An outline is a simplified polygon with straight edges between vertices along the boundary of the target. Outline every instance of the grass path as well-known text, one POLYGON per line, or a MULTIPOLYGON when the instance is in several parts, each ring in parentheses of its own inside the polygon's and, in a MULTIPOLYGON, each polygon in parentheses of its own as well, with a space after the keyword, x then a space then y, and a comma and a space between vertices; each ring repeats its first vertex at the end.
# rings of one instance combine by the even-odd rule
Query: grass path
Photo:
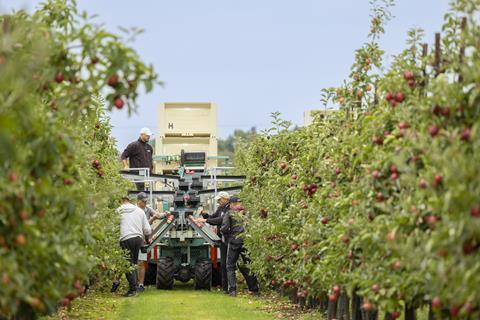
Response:
POLYGON ((283 300, 269 296, 260 298, 251 297, 246 294, 241 294, 235 298, 230 297, 215 289, 210 292, 193 290, 192 284, 175 283, 175 290, 169 291, 157 290, 153 288, 147 288, 145 292, 135 297, 126 298, 108 293, 92 293, 83 298, 74 301, 70 310, 62 310, 56 315, 45 319, 51 320, 62 319, 134 320, 138 319, 145 320, 155 319, 176 320, 192 319, 213 320, 245 320, 296 319, 300 320, 323 319, 316 313, 305 313, 283 300))

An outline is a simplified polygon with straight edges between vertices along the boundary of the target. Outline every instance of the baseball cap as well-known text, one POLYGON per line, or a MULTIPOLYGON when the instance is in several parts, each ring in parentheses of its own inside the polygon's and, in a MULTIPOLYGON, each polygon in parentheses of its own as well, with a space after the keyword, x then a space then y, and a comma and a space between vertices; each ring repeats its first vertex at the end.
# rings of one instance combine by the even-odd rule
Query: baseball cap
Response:
POLYGON ((230 202, 233 203, 242 202, 240 198, 237 196, 233 196, 230 198, 230 202))
POLYGON ((148 197, 146 193, 142 192, 141 191, 138 195, 137 193, 137 200, 143 201, 147 202, 148 201, 148 197))
POLYGON ((229 196, 228 192, 222 191, 220 192, 219 192, 215 198, 217 200, 218 200, 222 198, 227 199, 227 200, 230 199, 230 194, 229 196))
POLYGON ((145 127, 140 130, 140 134, 144 134, 150 136, 152 136, 153 135, 150 129, 145 127))

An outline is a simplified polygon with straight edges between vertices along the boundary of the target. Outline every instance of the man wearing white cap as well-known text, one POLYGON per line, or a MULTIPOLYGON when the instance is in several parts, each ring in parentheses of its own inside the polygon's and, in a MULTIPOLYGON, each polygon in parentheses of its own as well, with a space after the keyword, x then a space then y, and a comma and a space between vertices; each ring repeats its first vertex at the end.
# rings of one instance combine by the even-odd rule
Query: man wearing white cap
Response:
MULTIPOLYGON (((152 159, 153 153, 153 148, 147 143, 152 135, 151 129, 147 128, 142 128, 140 131, 140 136, 138 140, 133 142, 128 145, 124 151, 121 156, 125 169, 132 168, 149 168, 151 174, 153 170, 153 163, 152 159)), ((143 190, 145 187, 144 183, 136 183, 138 190, 143 190)))
POLYGON ((218 206, 216 212, 211 215, 207 214, 202 214, 203 218, 196 219, 199 223, 207 223, 211 225, 217 226, 217 234, 222 237, 222 241, 220 246, 221 262, 221 276, 222 288, 227 295, 228 293, 228 282, 227 277, 226 262, 227 252, 228 246, 227 239, 220 234, 220 228, 222 224, 223 217, 230 209, 229 202, 230 196, 227 192, 223 191, 219 192, 215 199, 217 200, 218 206))

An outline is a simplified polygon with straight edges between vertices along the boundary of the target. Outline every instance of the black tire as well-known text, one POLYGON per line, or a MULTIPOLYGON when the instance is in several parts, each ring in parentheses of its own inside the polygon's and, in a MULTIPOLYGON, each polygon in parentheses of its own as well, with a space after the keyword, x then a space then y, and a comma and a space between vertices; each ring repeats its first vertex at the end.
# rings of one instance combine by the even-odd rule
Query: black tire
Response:
POLYGON ((211 289, 212 277, 212 264, 210 260, 211 259, 199 259, 196 264, 195 267, 195 289, 198 290, 209 290, 211 289))
POLYGON ((157 268, 157 267, 156 263, 149 262, 145 273, 145 277, 144 284, 145 286, 154 285, 156 284, 157 268))
POLYGON ((156 289, 164 289, 169 290, 173 288, 175 267, 173 259, 170 257, 162 257, 158 259, 157 265, 156 282, 156 289))

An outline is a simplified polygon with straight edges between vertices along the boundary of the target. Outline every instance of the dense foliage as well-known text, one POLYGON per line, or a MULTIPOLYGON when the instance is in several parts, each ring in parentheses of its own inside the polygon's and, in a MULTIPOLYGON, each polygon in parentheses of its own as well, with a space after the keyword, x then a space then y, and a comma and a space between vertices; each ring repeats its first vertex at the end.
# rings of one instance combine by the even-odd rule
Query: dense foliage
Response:
POLYGON ((0 45, 0 300, 0 318, 28 319, 54 310, 60 305, 68 305, 70 301, 83 292, 86 284, 100 279, 102 274, 110 277, 125 265, 122 252, 118 248, 117 217, 114 210, 118 205, 118 200, 128 186, 118 174, 119 162, 114 140, 110 137, 110 127, 104 107, 134 110, 138 87, 142 84, 148 92, 156 82, 156 76, 151 67, 146 66, 132 49, 126 46, 121 38, 92 23, 87 15, 77 12, 74 2, 50 1, 32 15, 22 12, 1 16, 0 45), (107 101, 102 101, 101 94, 107 95, 107 101))
POLYGON ((422 30, 411 30, 407 48, 387 67, 382 66, 383 53, 376 42, 390 16, 391 1, 374 7, 369 42, 358 50, 349 80, 341 88, 323 90, 325 102, 333 101, 340 105, 339 111, 330 111, 311 126, 292 131, 289 123, 274 115, 274 127, 260 135, 253 141, 240 147, 236 155, 236 166, 250 178, 242 194, 250 213, 246 242, 253 261, 253 268, 270 285, 295 289, 301 297, 327 295, 335 302, 341 292, 363 296, 363 311, 378 309, 391 312, 392 318, 397 318, 404 307, 418 307, 430 303, 434 311, 453 318, 477 318, 480 313, 480 200, 480 100, 479 92, 480 56, 478 40, 480 36, 478 17, 480 1, 459 1, 452 3, 452 10, 446 15, 442 34, 431 50, 421 44, 422 30))

